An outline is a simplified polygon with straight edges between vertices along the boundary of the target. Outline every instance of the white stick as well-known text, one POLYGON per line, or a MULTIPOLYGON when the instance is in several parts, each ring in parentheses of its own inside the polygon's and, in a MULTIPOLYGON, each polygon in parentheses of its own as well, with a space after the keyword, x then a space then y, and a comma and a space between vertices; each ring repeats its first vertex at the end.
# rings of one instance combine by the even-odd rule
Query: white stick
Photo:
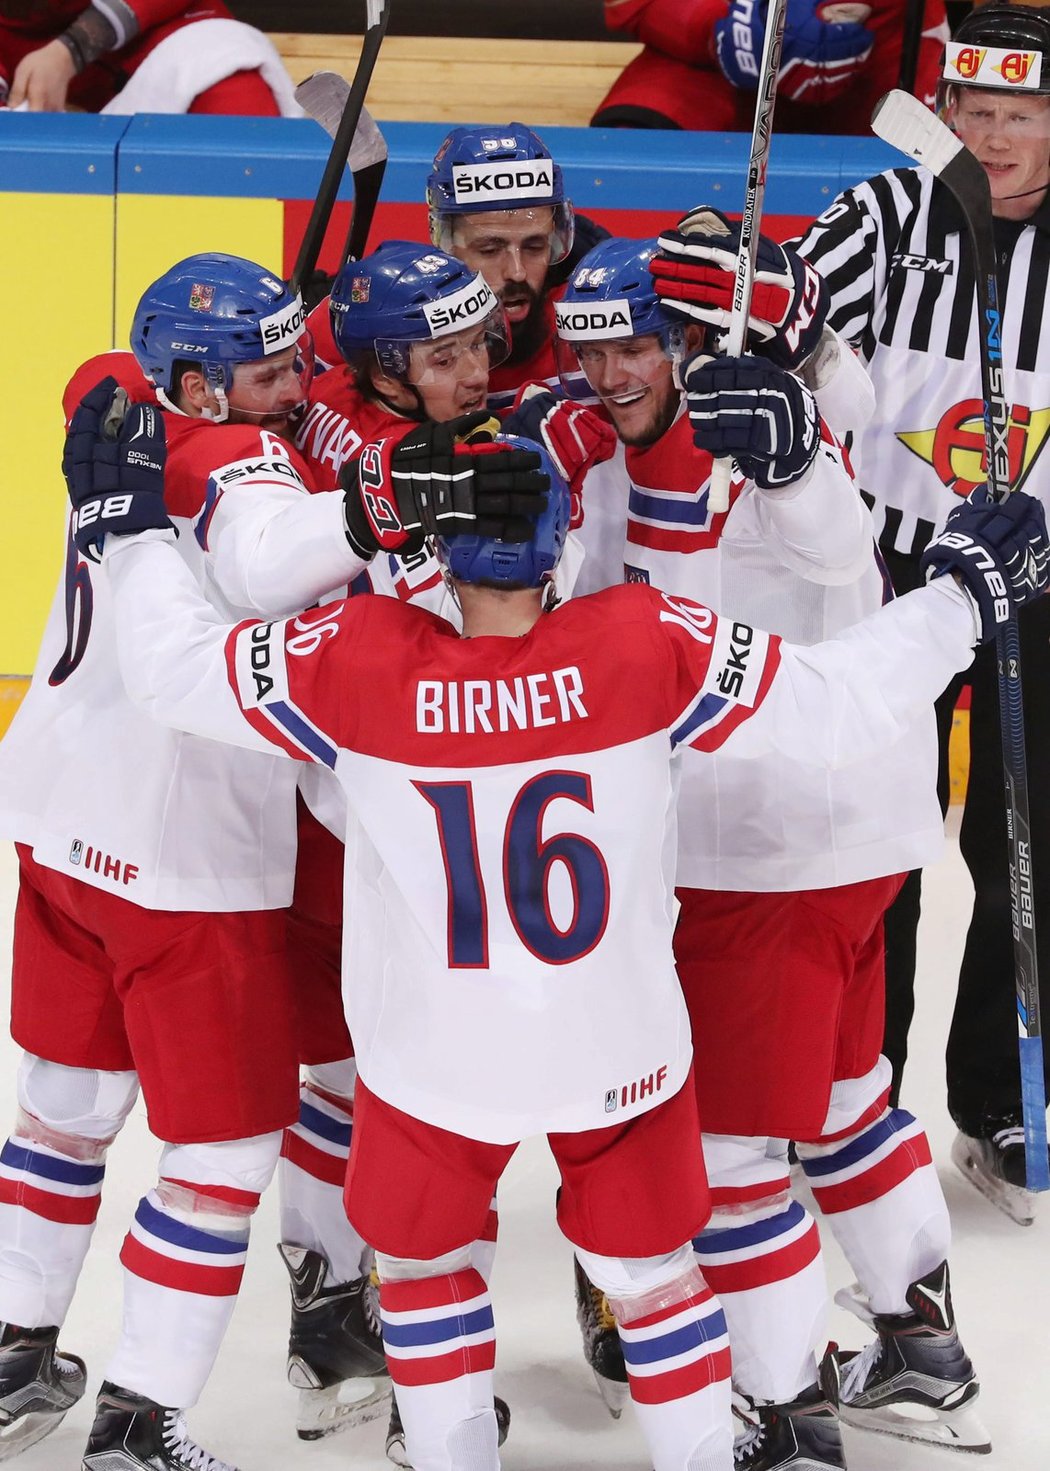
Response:
MULTIPOLYGON (((741 356, 746 339, 765 190, 767 167, 786 12, 786 0, 770 0, 760 66, 755 118, 752 135, 745 204, 741 222, 740 246, 737 258, 732 309, 725 347, 728 356, 741 356)), ((713 461, 708 507, 715 513, 728 510, 732 463, 729 457, 713 461)))

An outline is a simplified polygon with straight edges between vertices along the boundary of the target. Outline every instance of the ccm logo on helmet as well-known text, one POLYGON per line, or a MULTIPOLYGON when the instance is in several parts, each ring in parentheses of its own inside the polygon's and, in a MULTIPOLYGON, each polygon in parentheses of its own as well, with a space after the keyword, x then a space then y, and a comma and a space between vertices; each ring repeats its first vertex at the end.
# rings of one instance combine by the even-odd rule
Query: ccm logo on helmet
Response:
POLYGON ((570 341, 587 341, 605 338, 622 338, 634 335, 629 302, 625 299, 616 299, 599 303, 587 304, 572 302, 555 304, 556 327, 559 336, 570 341))
POLYGON ((454 293, 435 302, 423 304, 423 311, 433 338, 468 327, 489 314, 497 304, 495 296, 479 273, 466 285, 454 293))
POLYGON ((453 189, 455 203, 482 202, 491 199, 526 198, 531 200, 552 198, 554 191, 553 166, 549 160, 507 163, 485 163, 457 165, 453 169, 453 189))
POLYGON ((266 317, 260 318, 260 328, 264 354, 269 355, 291 345, 297 341, 303 330, 305 322, 305 309, 301 297, 297 295, 295 299, 280 310, 266 317))

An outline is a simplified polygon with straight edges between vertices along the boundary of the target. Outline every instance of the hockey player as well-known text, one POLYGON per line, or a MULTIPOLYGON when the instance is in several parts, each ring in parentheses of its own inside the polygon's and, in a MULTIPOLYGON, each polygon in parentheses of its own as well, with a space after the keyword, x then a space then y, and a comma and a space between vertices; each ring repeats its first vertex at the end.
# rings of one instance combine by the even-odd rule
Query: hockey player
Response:
POLYGON ((393 551, 445 525, 454 532, 439 542, 463 610, 463 631, 388 599, 355 599, 276 623, 222 624, 170 546, 159 471, 151 490, 128 458, 146 447, 156 464, 164 448, 137 408, 116 432, 110 394, 92 394, 75 419, 66 465, 80 545, 106 530, 105 563, 118 613, 125 680, 153 716, 258 751, 272 750, 333 769, 348 798, 346 1004, 362 1067, 346 1206, 359 1229, 378 1244, 385 1345, 400 1395, 409 1452, 418 1471, 498 1471, 491 1384, 494 1338, 489 1295, 468 1254, 497 1179, 521 1137, 546 1131, 563 1176, 558 1218, 614 1308, 654 1471, 728 1471, 733 1465, 723 1316, 693 1261, 688 1236, 706 1212, 685 1014, 670 949, 674 747, 688 743, 711 752, 732 738, 738 751, 820 761, 864 759, 924 705, 1010 607, 1047 583, 1046 518, 1031 498, 958 507, 951 534, 930 547, 929 566, 947 577, 817 648, 799 648, 647 587, 625 587, 558 607, 550 585, 568 518, 568 494, 547 460, 552 492, 529 541, 455 534, 445 456, 406 463, 380 443, 365 450, 360 515, 393 551), (581 1056, 576 1039, 602 1014, 603 1052, 581 1056))
MULTIPOLYGON (((236 1298, 253 1210, 276 1165, 284 1127, 298 1116, 296 1036, 282 912, 291 898, 295 850, 295 782, 288 766, 163 731, 128 706, 115 664, 108 590, 71 542, 34 680, 0 753, 0 821, 21 846, 12 987, 13 1037, 27 1050, 18 1084, 19 1114, 0 1167, 0 1412, 11 1446, 45 1435, 85 1389, 83 1365, 56 1353, 56 1341, 90 1240, 109 1146, 142 1087, 154 1133, 165 1142, 158 1183, 143 1199, 124 1247, 125 1303, 122 1334, 102 1389, 85 1459, 87 1471, 192 1471, 214 1462, 188 1438, 182 1419, 206 1380, 236 1298)), ((264 594, 281 613, 305 605, 354 576, 377 546, 351 545, 343 495, 313 496, 308 468, 284 438, 305 400, 309 380, 301 302, 264 269, 230 256, 196 256, 173 268, 147 291, 135 315, 132 345, 170 420, 167 502, 183 529, 179 550, 224 617, 258 610, 264 594)))
MULTIPOLYGON (((828 1389, 817 1374, 828 1302, 816 1224, 790 1194, 785 1140, 795 1138, 819 1199, 879 1318, 881 1344, 906 1330, 909 1355, 930 1374, 923 1396, 933 1426, 937 1394, 944 1398, 953 1435, 986 1439, 958 1403, 976 1395, 976 1379, 957 1344, 950 1312, 927 1329, 910 1305, 947 1271, 948 1217, 923 1133, 910 1115, 886 1110, 887 1065, 879 1059, 882 982, 881 919, 906 867, 939 852, 943 837, 935 791, 931 711, 917 717, 863 769, 825 773, 803 763, 737 761, 731 748, 708 761, 683 760, 675 956, 693 1027, 698 1098, 713 1204, 712 1220, 694 1242, 698 1263, 723 1301, 733 1346, 734 1384, 756 1404, 756 1426, 738 1448, 738 1467, 842 1467, 841 1437, 828 1389), (956 1356, 935 1395, 937 1360, 950 1339, 956 1356)), ((724 328, 737 246, 732 226, 717 212, 700 207, 658 242, 605 242, 583 261, 559 306, 566 374, 585 372, 625 443, 626 576, 748 616, 805 645, 853 625, 884 602, 885 580, 874 553, 871 520, 797 370, 816 381, 827 296, 813 269, 769 240, 761 241, 752 325, 755 355, 734 363, 702 354, 681 360, 701 336, 724 328), (735 458, 729 510, 711 515, 706 487, 716 453, 735 458), (650 265, 662 289, 693 294, 687 310, 657 297, 650 265), (671 375, 677 358, 683 394, 671 375)), ((587 479, 584 505, 611 498, 615 461, 587 479)))
POLYGON ((80 110, 130 113, 134 111, 219 113, 257 115, 302 114, 294 100, 292 83, 271 41, 261 32, 236 20, 222 0, 189 5, 186 0, 105 0, 85 6, 78 0, 60 0, 56 3, 30 1, 4 5, 0 17, 0 105, 52 112, 64 110, 68 104, 80 110))
MULTIPOLYGON (((860 486, 873 511, 882 554, 898 591, 915 586, 923 549, 948 509, 980 479, 983 447, 974 270, 963 223, 948 193, 922 168, 903 167, 845 191, 806 233, 799 248, 830 284, 832 323, 856 345, 877 387, 878 411, 851 448, 860 486)), ((1050 13, 1037 7, 983 5, 963 20, 945 53, 939 103, 941 113, 986 168, 995 223, 1012 483, 1046 497, 1046 419, 1050 396, 1050 339, 1044 301, 1050 246, 1050 13)), ((988 649, 938 703, 941 799, 948 798, 947 748, 953 708, 962 683, 970 686, 970 770, 959 842, 976 891, 947 1049, 947 1102, 959 1132, 951 1155, 965 1175, 1018 1222, 1032 1220, 1035 1198, 1025 1190, 1007 851, 995 657, 988 649)), ((912 1012, 920 875, 913 873, 888 917, 886 1053, 893 1065, 895 1092, 900 1089, 912 1012)), ((1050 605, 1040 600, 1020 618, 1028 750, 1039 752, 1050 728, 1050 605)), ((1034 863, 1034 894, 1044 1005, 1050 1005, 1050 863, 1034 863)), ((1050 836, 1050 779, 1041 761, 1030 764, 1029 795, 1035 845, 1050 836)))
MULTIPOLYGON (((591 125, 750 132, 754 118, 755 94, 765 32, 766 7, 747 0, 605 0, 606 21, 611 30, 625 31, 644 44, 644 51, 625 68, 594 115, 591 125)), ((870 4, 835 0, 788 0, 777 92, 777 131, 867 134, 873 104, 897 83, 902 50, 912 15, 905 0, 870 0, 870 4)), ((917 64, 916 95, 932 101, 941 47, 948 34, 943 0, 925 0, 917 64)))
MULTIPOLYGON (((507 357, 510 336, 500 303, 481 277, 453 256, 412 242, 387 241, 369 256, 344 268, 334 282, 330 307, 334 342, 341 364, 316 378, 296 439, 322 488, 336 485, 340 470, 358 458, 365 443, 381 437, 395 443, 422 423, 432 426, 485 407, 489 373, 507 357)), ((305 1243, 316 1271, 327 1260, 326 1306, 294 1282, 290 1375, 301 1385, 300 1435, 315 1426, 330 1429, 359 1418, 335 1376, 340 1333, 305 1344, 322 1312, 332 1313, 343 1295, 371 1289, 336 1272, 332 1264, 360 1257, 363 1247, 344 1217, 340 1185, 351 1143, 354 1069, 346 1026, 336 1012, 341 925, 341 850, 308 814, 301 819, 296 901, 290 917, 293 946, 301 941, 314 956, 314 979, 303 1014, 304 1061, 313 1065, 305 1079, 301 1124, 287 1136, 281 1170, 285 1212, 283 1251, 290 1267, 305 1243), (318 1118, 318 1093, 323 1097, 324 1118, 318 1118)), ((385 554, 376 558, 354 586, 411 600, 457 621, 459 612, 447 596, 438 563, 426 548, 407 555, 385 554)), ((610 430, 585 409, 548 402, 533 408, 564 472, 579 483, 590 464, 612 448, 610 430)), ((475 1265, 487 1276, 497 1228, 494 1211, 475 1250, 475 1265)), ((388 1435, 388 1455, 403 1457, 403 1434, 394 1405, 388 1435)), ((505 1402, 496 1400, 502 1434, 510 1419, 505 1402)), ((568 575, 580 556, 575 546, 566 558, 568 575)))

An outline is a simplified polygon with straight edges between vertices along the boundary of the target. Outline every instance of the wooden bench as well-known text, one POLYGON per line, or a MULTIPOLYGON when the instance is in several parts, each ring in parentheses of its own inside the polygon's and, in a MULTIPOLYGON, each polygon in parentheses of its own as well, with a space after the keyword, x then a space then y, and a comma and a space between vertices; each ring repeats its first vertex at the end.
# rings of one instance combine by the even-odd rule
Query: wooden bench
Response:
MULTIPOLYGON (((636 44, 611 42, 509 40, 390 36, 386 37, 368 95, 369 110, 380 120, 496 123, 519 120, 535 125, 585 126, 620 71, 642 49, 636 44)), ((295 83, 317 70, 336 70, 351 79, 363 39, 358 35, 270 33, 295 83)))

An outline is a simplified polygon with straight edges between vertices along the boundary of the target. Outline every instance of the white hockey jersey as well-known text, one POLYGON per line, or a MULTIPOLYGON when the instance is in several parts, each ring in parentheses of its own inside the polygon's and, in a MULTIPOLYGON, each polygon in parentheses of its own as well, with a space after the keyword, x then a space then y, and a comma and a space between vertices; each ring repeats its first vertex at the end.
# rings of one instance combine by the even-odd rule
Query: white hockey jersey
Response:
POLYGON ((951 581, 924 589, 817 649, 796 649, 693 604, 634 586, 564 603, 521 638, 460 638, 443 620, 389 598, 357 598, 278 623, 222 627, 160 532, 106 547, 128 690, 157 718, 259 751, 275 750, 333 769, 348 797, 344 974, 354 978, 343 994, 361 1075, 371 1090, 405 1112, 471 1137, 505 1144, 537 1132, 597 1128, 651 1108, 682 1085, 690 1062, 689 1028, 671 955, 675 793, 672 752, 685 743, 709 753, 731 738, 743 758, 782 753, 793 761, 850 762, 889 742, 970 657, 975 622, 967 599, 951 581))
MULTIPOLYGON (((735 482, 728 513, 711 514, 706 500, 711 457, 695 447, 684 409, 669 431, 649 449, 633 449, 592 471, 584 485, 584 572, 588 588, 603 578, 641 581, 753 622, 801 645, 814 644, 857 622, 885 602, 890 590, 875 553, 871 520, 843 466, 837 446, 825 440, 804 485, 767 495, 749 482, 735 482), (616 539, 609 531, 616 505, 626 506, 626 544, 622 568, 612 560, 616 539), (593 507, 600 507, 596 532, 588 532, 593 507)), ((944 831, 936 794, 936 742, 932 708, 917 712, 889 748, 874 750, 862 769, 827 771, 784 759, 742 764, 731 749, 701 763, 686 755, 683 764, 678 882, 684 887, 747 891, 782 891, 837 886, 917 867, 938 858, 944 831)))

